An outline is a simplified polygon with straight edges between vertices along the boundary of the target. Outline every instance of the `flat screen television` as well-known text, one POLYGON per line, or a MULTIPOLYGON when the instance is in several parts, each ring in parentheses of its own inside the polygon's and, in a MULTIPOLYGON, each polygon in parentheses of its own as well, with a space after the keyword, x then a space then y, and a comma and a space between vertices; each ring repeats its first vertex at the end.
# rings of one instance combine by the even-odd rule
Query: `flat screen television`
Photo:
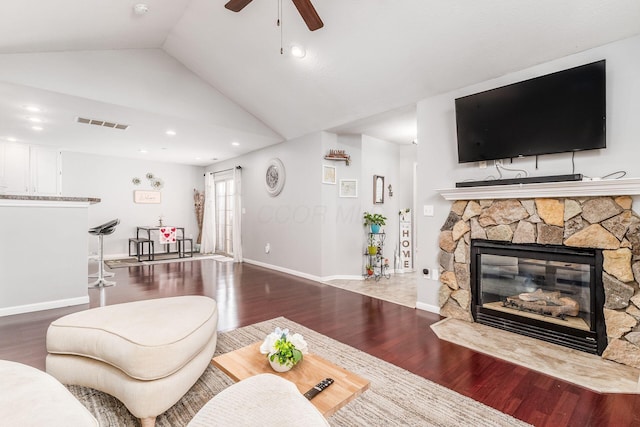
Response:
POLYGON ((599 61, 456 99, 455 105, 459 163, 501 159, 585 150, 606 148, 606 115, 605 60, 599 61))

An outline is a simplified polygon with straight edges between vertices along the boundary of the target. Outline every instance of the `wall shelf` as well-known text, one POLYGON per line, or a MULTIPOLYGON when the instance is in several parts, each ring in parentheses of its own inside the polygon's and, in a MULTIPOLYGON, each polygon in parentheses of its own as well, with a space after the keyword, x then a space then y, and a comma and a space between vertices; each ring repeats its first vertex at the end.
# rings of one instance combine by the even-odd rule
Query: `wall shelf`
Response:
POLYGON ((587 181, 571 181, 544 183, 518 184, 442 189, 435 190, 445 199, 450 200, 511 199, 520 199, 550 197, 578 197, 636 195, 640 195, 640 178, 627 178, 625 179, 618 179, 587 181))
POLYGON ((347 167, 350 163, 350 155, 346 154, 347 153, 343 150, 339 150, 331 149, 329 153, 330 154, 325 155, 324 158, 325 160, 340 161, 345 161, 347 167))

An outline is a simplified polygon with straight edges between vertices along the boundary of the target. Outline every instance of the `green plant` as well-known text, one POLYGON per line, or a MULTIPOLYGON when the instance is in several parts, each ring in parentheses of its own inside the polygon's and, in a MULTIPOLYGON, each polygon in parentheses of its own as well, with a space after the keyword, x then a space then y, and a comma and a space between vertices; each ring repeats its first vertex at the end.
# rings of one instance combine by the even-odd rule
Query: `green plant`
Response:
POLYGON ((364 222, 364 226, 376 225, 380 225, 381 226, 386 224, 387 217, 386 217, 381 214, 376 213, 372 214, 368 212, 364 212, 363 216, 364 222))
POLYGON ((260 348, 260 352, 267 355, 269 360, 285 366, 292 367, 302 360, 303 354, 307 352, 307 344, 301 334, 290 334, 288 329, 281 329, 277 327, 274 332, 269 334, 265 339, 260 348))
POLYGON ((281 339, 277 340, 274 344, 276 352, 271 354, 268 359, 272 361, 277 361, 280 365, 292 366, 298 363, 302 358, 302 352, 295 347, 291 342, 287 340, 286 336, 283 335, 281 339))

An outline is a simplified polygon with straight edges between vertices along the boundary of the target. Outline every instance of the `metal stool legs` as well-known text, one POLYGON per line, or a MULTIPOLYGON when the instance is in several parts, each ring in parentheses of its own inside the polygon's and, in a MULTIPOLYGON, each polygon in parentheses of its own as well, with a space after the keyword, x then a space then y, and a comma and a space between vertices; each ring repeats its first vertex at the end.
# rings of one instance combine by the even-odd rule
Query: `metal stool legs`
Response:
POLYGON ((113 286, 117 283, 105 280, 104 264, 103 253, 104 255, 103 248, 103 241, 104 235, 100 233, 99 238, 100 243, 99 262, 99 267, 97 279, 96 281, 89 284, 89 288, 97 288, 113 286))

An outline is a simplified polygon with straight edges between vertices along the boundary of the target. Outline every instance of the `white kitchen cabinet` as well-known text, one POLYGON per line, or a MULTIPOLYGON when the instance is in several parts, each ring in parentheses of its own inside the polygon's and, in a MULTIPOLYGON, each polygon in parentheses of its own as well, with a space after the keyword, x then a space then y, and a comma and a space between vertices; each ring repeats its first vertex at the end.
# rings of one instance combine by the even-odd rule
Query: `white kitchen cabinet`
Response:
POLYGON ((61 165, 60 152, 53 148, 42 146, 24 144, 8 142, 0 143, 0 193, 18 195, 42 195, 53 196, 61 194, 61 165))

